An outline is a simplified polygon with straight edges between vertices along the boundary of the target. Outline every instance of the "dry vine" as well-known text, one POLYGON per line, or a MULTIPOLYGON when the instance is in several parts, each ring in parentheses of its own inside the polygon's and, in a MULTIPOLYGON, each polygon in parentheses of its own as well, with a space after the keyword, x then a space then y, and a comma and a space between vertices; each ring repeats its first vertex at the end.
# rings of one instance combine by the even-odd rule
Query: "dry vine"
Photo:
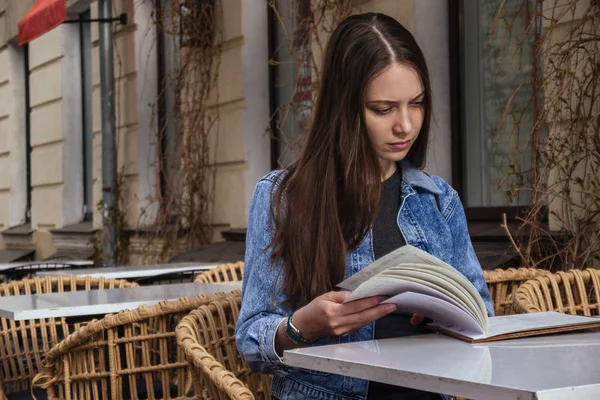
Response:
MULTIPOLYGON (((531 166, 523 169, 513 168, 499 184, 504 186, 508 180, 512 182, 506 190, 510 199, 526 193, 530 198, 527 214, 520 219, 520 229, 514 240, 522 259, 522 263, 527 266, 560 269, 595 267, 600 266, 600 3, 596 1, 570 0, 520 0, 518 10, 528 12, 528 24, 524 36, 516 39, 519 44, 513 52, 503 51, 501 56, 513 56, 529 45, 536 56, 530 82, 533 94, 524 109, 533 113, 535 118, 527 140, 531 166)), ((498 135, 511 135, 515 133, 501 124, 508 124, 518 128, 525 111, 513 111, 512 95, 505 109, 498 135)), ((507 1, 502 1, 497 11, 494 26, 504 25, 510 33, 514 17, 505 9, 507 1)))
MULTIPOLYGON (((146 199, 146 205, 139 220, 144 221, 148 213, 156 213, 149 218, 155 222, 149 226, 145 226, 138 230, 143 245, 141 262, 164 262, 175 254, 210 242, 215 175, 214 160, 210 153, 209 136, 216 135, 219 120, 217 83, 222 41, 222 6, 219 0, 188 1, 183 0, 159 0, 152 20, 164 33, 165 40, 171 40, 179 44, 175 48, 177 64, 163 79, 163 91, 159 93, 155 108, 158 118, 156 141, 157 152, 156 167, 160 189, 156 197, 146 199)), ((158 57, 168 57, 165 53, 158 57)))
POLYGON ((295 153, 301 145, 301 140, 308 123, 314 104, 314 93, 319 84, 321 58, 328 38, 339 23, 352 12, 352 0, 269 0, 268 4, 277 23, 275 28, 279 43, 270 60, 270 65, 274 67, 276 76, 275 83, 278 92, 277 99, 277 107, 272 118, 272 123, 268 130, 272 137, 278 140, 281 147, 279 164, 284 166, 295 159, 295 153))

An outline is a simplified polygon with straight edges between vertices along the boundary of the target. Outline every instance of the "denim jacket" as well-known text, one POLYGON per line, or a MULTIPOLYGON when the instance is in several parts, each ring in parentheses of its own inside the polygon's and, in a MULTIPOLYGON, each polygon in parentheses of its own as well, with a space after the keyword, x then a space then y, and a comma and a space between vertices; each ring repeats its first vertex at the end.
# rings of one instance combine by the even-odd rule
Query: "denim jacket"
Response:
MULTIPOLYGON (((278 326, 290 312, 280 305, 286 294, 280 294, 282 285, 282 269, 272 265, 270 251, 265 251, 272 239, 274 233, 271 215, 271 193, 273 186, 277 184, 282 171, 272 171, 257 183, 250 208, 246 244, 242 305, 236 327, 236 341, 238 350, 251 369, 274 375, 271 390, 273 395, 282 400, 309 399, 337 400, 348 399, 366 399, 369 381, 339 375, 285 366, 274 348, 274 337, 278 326)), ((473 283, 483 298, 489 315, 493 315, 493 308, 481 268, 472 246, 468 231, 464 210, 455 190, 440 177, 427 175, 406 160, 400 163, 402 170, 402 201, 397 218, 397 222, 406 243, 419 248, 441 259, 455 268, 473 283)), ((359 246, 347 254, 346 277, 353 275, 374 261, 372 242, 372 232, 369 232, 359 246)), ((345 337, 322 337, 314 346, 338 343, 372 340, 374 336, 374 322, 345 337)))

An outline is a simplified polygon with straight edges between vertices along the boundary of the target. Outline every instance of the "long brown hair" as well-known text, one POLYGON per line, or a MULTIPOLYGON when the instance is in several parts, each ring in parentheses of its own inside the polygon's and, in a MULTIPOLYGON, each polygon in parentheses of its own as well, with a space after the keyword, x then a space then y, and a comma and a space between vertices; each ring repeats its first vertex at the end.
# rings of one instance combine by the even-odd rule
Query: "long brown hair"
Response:
POLYGON ((344 278, 347 252, 357 247, 368 232, 378 210, 382 171, 367 134, 364 119, 365 91, 369 82, 391 64, 399 63, 412 67, 419 75, 425 90, 424 119, 420 133, 406 157, 416 166, 422 167, 425 160, 431 114, 431 90, 427 66, 422 52, 410 32, 394 19, 383 14, 370 13, 347 17, 334 31, 327 45, 322 68, 323 72, 312 122, 302 153, 297 161, 290 167, 273 194, 275 205, 274 209, 275 233, 272 244, 274 265, 283 265, 284 273, 283 291, 288 295, 288 306, 295 308, 332 289, 344 278))

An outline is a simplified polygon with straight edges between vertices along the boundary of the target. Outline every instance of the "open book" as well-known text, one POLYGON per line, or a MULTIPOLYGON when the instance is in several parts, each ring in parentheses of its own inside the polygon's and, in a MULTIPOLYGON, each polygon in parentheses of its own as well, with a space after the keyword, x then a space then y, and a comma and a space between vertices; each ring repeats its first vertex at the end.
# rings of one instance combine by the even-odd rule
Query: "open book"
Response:
POLYGON ((340 283, 338 287, 352 291, 346 302, 383 294, 390 297, 383 302, 396 304, 397 312, 408 314, 419 314, 433 320, 425 326, 470 342, 481 342, 593 328, 600 328, 600 319, 551 312, 502 316, 488 318, 485 305, 479 293, 472 283, 455 269, 441 260, 408 244, 392 252, 340 283))

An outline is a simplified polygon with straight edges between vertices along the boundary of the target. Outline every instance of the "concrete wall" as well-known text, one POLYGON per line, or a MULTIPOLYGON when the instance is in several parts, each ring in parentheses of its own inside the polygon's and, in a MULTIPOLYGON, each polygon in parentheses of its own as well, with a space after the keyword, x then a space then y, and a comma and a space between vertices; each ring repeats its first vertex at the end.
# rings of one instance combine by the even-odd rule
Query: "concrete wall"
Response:
POLYGON ((16 45, 17 31, 16 24, 34 2, 30 0, 15 2, 0 0, 0 172, 0 230, 2 230, 22 224, 25 220, 26 212, 26 179, 25 168, 26 164, 25 135, 25 88, 24 51, 16 45))
POLYGON ((142 0, 137 0, 134 4, 135 13, 133 19, 135 26, 133 41, 134 52, 131 60, 131 53, 120 54, 125 58, 129 58, 129 63, 135 63, 137 85, 136 90, 137 132, 136 149, 130 149, 129 155, 137 164, 137 198, 135 198, 137 219, 138 225, 143 226, 152 224, 155 219, 157 208, 156 204, 147 200, 156 195, 157 174, 154 168, 156 157, 156 133, 157 119, 152 105, 156 102, 158 89, 157 80, 157 71, 156 30, 152 20, 153 2, 142 0), (137 154, 132 153, 137 149, 137 154))
POLYGON ((15 40, 18 35, 18 22, 36 2, 38 0, 20 0, 16 1, 12 0, 0 0, 0 13, 4 11, 4 21, 0 23, 0 45, 4 44, 10 40, 15 40))
POLYGON ((245 184, 244 197, 245 206, 243 220, 234 222, 239 226, 246 226, 246 220, 255 184, 260 178, 270 171, 271 165, 270 138, 266 131, 267 126, 270 116, 269 99, 268 50, 267 7, 256 7, 255 0, 242 0, 242 31, 244 38, 244 45, 242 49, 242 55, 243 91, 246 105, 243 115, 243 128, 244 158, 247 164, 244 179, 245 184))
POLYGON ((219 111, 219 123, 215 125, 210 137, 212 160, 216 168, 213 217, 216 238, 220 237, 219 230, 228 227, 245 227, 247 222, 247 214, 255 183, 270 170, 270 139, 266 132, 269 121, 268 72, 268 49, 267 6, 257 7, 254 0, 223 0, 223 40, 221 57, 218 74, 218 94, 212 96, 212 106, 219 111))
POLYGON ((26 165, 25 121, 24 55, 22 49, 11 43, 6 43, 0 50, 0 169, 2 173, 0 179, 0 229, 5 229, 20 225, 25 221, 26 213, 26 178, 25 169, 26 165))
MULTIPOLYGON (((247 166, 244 154, 244 136, 243 125, 244 111, 248 104, 244 98, 243 81, 243 52, 245 40, 242 28, 242 16, 245 10, 242 0, 223 0, 221 16, 223 25, 222 30, 222 48, 218 73, 218 79, 216 91, 210 96, 209 105, 213 112, 219 112, 218 123, 214 124, 209 138, 211 147, 210 152, 212 163, 215 167, 215 179, 214 186, 213 221, 216 231, 229 226, 244 226, 246 222, 245 212, 244 195, 245 186, 244 177, 247 166)), ((215 238, 220 237, 219 233, 215 231, 215 238)))
POLYGON ((420 0, 415 2, 415 26, 414 35, 424 54, 427 61, 431 81, 433 96, 433 112, 430 136, 430 143, 427 156, 427 162, 425 170, 429 173, 438 175, 451 184, 452 172, 450 96, 449 39, 448 0, 420 0))
POLYGON ((354 13, 374 12, 386 14, 394 18, 414 34, 415 28, 415 15, 416 9, 415 0, 354 0, 354 13))
POLYGON ((80 222, 83 217, 82 143, 81 88, 79 77, 81 73, 80 68, 78 30, 75 24, 64 24, 29 43, 30 62, 31 144, 32 228, 39 231, 45 231, 80 222))

